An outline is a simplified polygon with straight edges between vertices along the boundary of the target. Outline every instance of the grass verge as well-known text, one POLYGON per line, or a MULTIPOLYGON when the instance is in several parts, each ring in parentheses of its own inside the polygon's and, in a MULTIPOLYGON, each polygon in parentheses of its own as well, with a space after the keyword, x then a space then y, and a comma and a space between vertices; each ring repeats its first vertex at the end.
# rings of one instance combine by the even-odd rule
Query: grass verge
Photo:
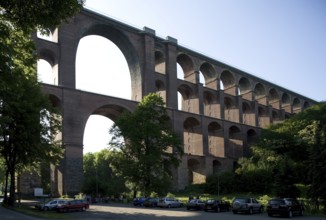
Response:
POLYGON ((58 213, 54 211, 40 211, 35 208, 31 206, 23 205, 19 206, 21 207, 14 207, 13 210, 14 210, 23 214, 24 214, 35 217, 47 219, 69 219, 68 216, 65 215, 61 213, 58 213))

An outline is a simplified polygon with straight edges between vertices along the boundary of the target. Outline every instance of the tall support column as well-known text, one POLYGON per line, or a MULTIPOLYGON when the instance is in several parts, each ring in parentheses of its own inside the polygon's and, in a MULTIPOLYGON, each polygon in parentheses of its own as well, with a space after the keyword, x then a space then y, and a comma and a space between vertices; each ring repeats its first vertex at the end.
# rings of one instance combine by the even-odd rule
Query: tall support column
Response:
POLYGON ((155 30, 153 30, 147 27, 143 28, 144 33, 143 38, 143 42, 144 48, 143 46, 144 51, 143 58, 142 57, 143 61, 144 67, 143 65, 142 84, 142 92, 143 96, 144 96, 150 93, 155 92, 155 84, 153 74, 154 76, 155 68, 155 42, 154 38, 155 34, 155 30))
POLYGON ((63 174, 64 172, 63 185, 63 194, 66 195, 72 196, 77 194, 81 192, 80 191, 83 183, 84 176, 83 178, 83 147, 81 144, 71 143, 66 143, 64 146, 65 150, 64 167, 63 174))
POLYGON ((178 109, 177 84, 177 39, 175 39, 171 37, 167 37, 166 50, 166 71, 167 79, 166 84, 167 82, 166 91, 167 100, 166 103, 167 107, 169 107, 173 109, 178 109))
POLYGON ((64 153, 64 158, 60 162, 58 166, 51 165, 51 192, 52 196, 59 196, 66 195, 73 196, 79 193, 81 189, 83 182, 83 146, 79 144, 74 144, 70 143, 68 144, 64 144, 63 148, 64 148, 65 152, 64 153))
POLYGON ((59 85, 71 88, 75 88, 76 86, 76 73, 75 75, 76 70, 75 65, 77 48, 78 46, 78 40, 74 32, 76 28, 73 24, 74 23, 68 23, 70 24, 65 24, 61 26, 60 25, 59 34, 59 38, 58 40, 60 44, 60 51, 59 62, 58 67, 59 65, 58 76, 59 80, 58 83, 59 85))

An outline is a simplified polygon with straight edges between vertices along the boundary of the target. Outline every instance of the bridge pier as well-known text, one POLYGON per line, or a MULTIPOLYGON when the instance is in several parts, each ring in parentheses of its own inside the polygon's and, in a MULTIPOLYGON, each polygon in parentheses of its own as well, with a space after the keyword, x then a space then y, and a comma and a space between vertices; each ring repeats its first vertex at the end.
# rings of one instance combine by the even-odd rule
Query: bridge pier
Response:
POLYGON ((60 196, 65 195, 72 196, 77 195, 80 191, 82 186, 83 180, 83 146, 79 144, 74 144, 68 143, 70 144, 64 144, 64 157, 58 166, 51 165, 51 191, 54 196, 60 196))

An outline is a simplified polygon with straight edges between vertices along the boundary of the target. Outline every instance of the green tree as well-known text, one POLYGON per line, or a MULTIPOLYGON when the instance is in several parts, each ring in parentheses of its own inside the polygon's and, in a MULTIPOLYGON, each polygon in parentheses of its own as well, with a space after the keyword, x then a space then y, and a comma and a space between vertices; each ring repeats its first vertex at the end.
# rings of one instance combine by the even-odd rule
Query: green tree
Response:
POLYGON ((273 184, 274 193, 280 196, 297 196, 298 192, 295 186, 296 182, 310 186, 309 195, 315 202, 317 208, 318 200, 326 198, 326 168, 326 103, 319 103, 294 116, 282 123, 273 126, 263 131, 259 141, 252 149, 252 156, 248 159, 243 159, 243 162, 239 161, 240 167, 236 172, 244 174, 252 168, 266 167, 273 173, 265 172, 271 175, 273 184))
POLYGON ((88 153, 84 155, 84 175, 85 179, 83 184, 82 191, 85 193, 97 196, 99 195, 106 196, 110 195, 117 196, 126 191, 125 182, 122 177, 118 176, 112 171, 111 167, 111 163, 115 154, 107 149, 104 149, 99 152, 93 153, 88 153))
POLYGON ((134 112, 125 112, 119 117, 110 130, 111 135, 113 136, 110 142, 110 146, 122 152, 115 157, 112 166, 132 184, 134 192, 138 190, 149 196, 151 191, 162 193, 170 186, 172 173, 172 167, 177 167, 180 162, 180 158, 183 154, 183 150, 181 146, 181 139, 172 131, 168 115, 162 98, 156 94, 149 94, 139 103, 134 112))
POLYGON ((42 94, 40 85, 37 81, 36 70, 36 60, 34 44, 30 38, 30 34, 38 28, 45 30, 52 28, 79 11, 83 3, 71 0, 51 1, 26 1, 15 0, 11 1, 0 1, 0 155, 4 158, 5 170, 5 190, 9 184, 9 176, 10 178, 10 196, 8 199, 5 191, 5 204, 12 206, 14 203, 15 187, 15 176, 27 166, 36 167, 43 161, 56 163, 62 155, 62 150, 54 140, 56 133, 60 127, 59 118, 56 111, 50 103, 48 98, 42 94))
POLYGON ((84 3, 84 0, 46 0, 42 1, 36 0, 11 0, 5 1, 0 1, 0 9, 1 19, 5 20, 9 22, 18 29, 24 31, 25 33, 29 33, 38 29, 45 30, 59 25, 80 11, 84 3))

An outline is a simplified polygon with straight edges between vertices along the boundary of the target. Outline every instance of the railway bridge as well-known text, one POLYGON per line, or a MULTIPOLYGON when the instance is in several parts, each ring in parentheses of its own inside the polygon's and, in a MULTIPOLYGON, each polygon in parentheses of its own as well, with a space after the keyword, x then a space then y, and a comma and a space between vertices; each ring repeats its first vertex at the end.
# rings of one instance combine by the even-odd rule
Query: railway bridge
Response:
POLYGON ((279 86, 182 46, 178 44, 177 39, 169 36, 165 38, 158 37, 153 29, 146 27, 139 29, 84 8, 80 13, 56 29, 51 30, 51 39, 43 39, 33 35, 39 58, 47 61, 51 66, 54 79, 52 84, 42 84, 43 92, 49 95, 52 102, 61 109, 62 123, 62 146, 65 150, 65 154, 59 166, 51 168, 52 193, 62 195, 73 195, 79 192, 83 181, 83 135, 88 118, 92 115, 101 115, 109 118, 114 121, 124 110, 132 111, 140 100, 149 93, 158 93, 165 101, 174 131, 182 137, 185 155, 183 156, 181 166, 174 170, 173 179, 176 188, 181 189, 192 183, 203 183, 206 179, 207 175, 225 170, 232 170, 238 158, 249 155, 250 147, 260 133, 261 129, 271 124, 278 123, 316 103, 316 101, 279 86), (82 38, 91 35, 95 35, 103 37, 113 42, 120 50, 126 59, 130 74, 131 84, 131 99, 124 99, 106 95, 88 92, 76 89, 76 55, 78 46, 82 38), (183 79, 177 78, 177 63, 182 67, 183 79), (204 82, 200 82, 200 76, 204 77, 204 82))

